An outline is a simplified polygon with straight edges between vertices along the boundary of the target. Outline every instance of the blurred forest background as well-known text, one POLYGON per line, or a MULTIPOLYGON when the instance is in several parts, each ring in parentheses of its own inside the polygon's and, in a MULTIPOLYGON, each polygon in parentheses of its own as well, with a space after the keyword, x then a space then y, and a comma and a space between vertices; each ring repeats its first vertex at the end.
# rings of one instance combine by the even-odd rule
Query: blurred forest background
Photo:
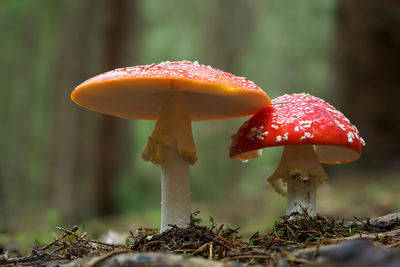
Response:
MULTIPOLYGON (((321 214, 344 217, 380 215, 400 209, 400 114, 398 110, 400 95, 400 2, 396 0, 320 0, 316 1, 242 0, 161 0, 0 0, 0 231, 36 232, 57 225, 83 224, 87 227, 115 228, 124 231, 140 226, 158 227, 160 216, 160 176, 158 167, 142 160, 140 155, 155 122, 125 120, 88 111, 70 101, 69 95, 76 86, 86 79, 114 68, 153 63, 168 60, 195 60, 252 80, 263 89, 272 99, 285 93, 306 92, 323 98, 340 110, 358 127, 367 144, 358 162, 326 167, 331 180, 318 188, 317 208, 321 214)), ((264 150, 264 157, 245 163, 227 158, 230 137, 247 118, 233 120, 193 123, 193 129, 199 160, 191 169, 192 211, 200 210, 205 219, 210 215, 218 222, 224 222, 245 232, 265 231, 284 210, 285 200, 272 190, 266 179, 278 164, 281 148, 264 150)))

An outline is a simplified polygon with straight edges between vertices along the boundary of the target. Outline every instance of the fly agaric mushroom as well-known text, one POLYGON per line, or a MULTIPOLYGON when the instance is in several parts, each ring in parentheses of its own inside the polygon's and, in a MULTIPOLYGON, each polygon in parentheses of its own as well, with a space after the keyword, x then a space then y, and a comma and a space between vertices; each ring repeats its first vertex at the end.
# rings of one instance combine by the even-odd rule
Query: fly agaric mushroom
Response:
POLYGON ((144 160, 153 162, 161 167, 162 200, 161 205, 161 232, 170 229, 169 225, 175 225, 181 228, 186 228, 190 226, 190 197, 189 164, 194 164, 197 159, 195 147, 192 134, 191 121, 215 120, 239 117, 253 114, 259 110, 270 105, 270 100, 263 90, 250 81, 210 67, 186 61, 180 61, 116 69, 94 77, 82 83, 71 93, 71 99, 79 105, 95 111, 128 119, 157 120, 154 130, 142 155, 144 160))
POLYGON ((278 97, 272 101, 272 106, 261 110, 242 125, 236 134, 232 136, 232 142, 230 148, 230 157, 238 158, 242 160, 248 160, 258 156, 261 148, 277 146, 284 146, 284 150, 278 167, 268 180, 277 192, 287 197, 286 215, 307 213, 311 216, 316 216, 316 185, 324 181, 328 178, 320 163, 335 164, 353 161, 359 158, 364 141, 359 135, 358 131, 343 114, 322 99, 306 94, 295 94, 278 97))

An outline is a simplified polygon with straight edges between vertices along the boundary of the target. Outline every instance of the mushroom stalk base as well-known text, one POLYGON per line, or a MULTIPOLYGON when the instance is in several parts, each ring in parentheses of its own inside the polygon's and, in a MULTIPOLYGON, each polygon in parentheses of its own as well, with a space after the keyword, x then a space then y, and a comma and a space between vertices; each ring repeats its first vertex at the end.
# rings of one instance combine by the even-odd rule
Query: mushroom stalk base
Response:
POLYGON ((161 212, 161 224, 160 231, 163 232, 171 228, 169 225, 175 225, 181 228, 188 228, 190 225, 190 218, 191 214, 190 205, 190 197, 191 193, 190 191, 189 170, 189 164, 179 154, 176 149, 164 145, 161 149, 161 159, 160 163, 161 167, 161 185, 162 189, 161 212))
POLYGON ((313 145, 289 145, 285 147, 278 167, 268 180, 277 192, 287 197, 287 207, 286 214, 289 216, 295 213, 303 214, 307 213, 312 217, 316 215, 316 185, 328 178, 314 150, 313 145))
POLYGON ((300 174, 295 174, 292 178, 287 180, 287 200, 286 215, 290 216, 291 215, 296 213, 301 214, 307 213, 309 216, 314 217, 316 216, 316 185, 314 179, 308 179, 308 177, 304 177, 300 174))

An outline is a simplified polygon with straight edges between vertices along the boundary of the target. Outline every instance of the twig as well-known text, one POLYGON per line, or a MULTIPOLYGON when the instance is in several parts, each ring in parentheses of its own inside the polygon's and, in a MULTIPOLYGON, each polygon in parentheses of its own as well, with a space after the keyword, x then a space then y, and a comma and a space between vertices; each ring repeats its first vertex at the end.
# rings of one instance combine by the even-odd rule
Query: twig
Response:
POLYGON ((99 244, 107 247, 120 248, 125 248, 125 246, 118 245, 105 243, 100 241, 83 238, 79 235, 74 232, 71 231, 67 229, 65 229, 61 227, 56 227, 56 229, 64 232, 69 233, 69 234, 74 236, 80 240, 85 242, 99 244))
POLYGON ((239 256, 226 257, 222 260, 227 261, 233 260, 248 259, 254 259, 252 258, 261 259, 271 259, 273 258, 269 255, 237 255, 239 256))
POLYGON ((219 235, 220 231, 221 231, 224 225, 225 224, 221 224, 218 228, 216 232, 215 231, 215 235, 219 235))
POLYGON ((302 263, 306 264, 310 264, 313 262, 305 259, 293 257, 289 252, 281 248, 281 252, 285 257, 285 259, 289 262, 302 263))
POLYGON ((166 243, 166 241, 160 240, 155 240, 144 244, 142 248, 150 247, 151 245, 159 243, 166 243))
POLYGON ((213 247, 213 242, 210 242, 209 249, 209 260, 212 260, 213 258, 213 249, 212 251, 213 247))
MULTIPOLYGON (((46 250, 46 249, 60 241, 60 239, 62 239, 69 235, 71 233, 64 233, 61 237, 57 237, 54 241, 46 245, 41 248, 42 251, 46 250)), ((68 231, 72 232, 76 232, 78 230, 78 226, 76 225, 75 225, 68 231)))
MULTIPOLYGON (((223 246, 224 246, 224 243, 220 241, 216 238, 212 236, 208 235, 204 235, 204 238, 208 239, 215 242, 220 245, 223 246)), ((221 239, 224 241, 227 241, 222 238, 221 239)), ((229 243, 228 241, 227 243, 229 243)))
POLYGON ((92 259, 87 262, 84 266, 87 267, 91 267, 95 266, 99 263, 104 261, 109 258, 115 255, 125 253, 132 253, 132 251, 128 250, 116 250, 98 257, 92 259))

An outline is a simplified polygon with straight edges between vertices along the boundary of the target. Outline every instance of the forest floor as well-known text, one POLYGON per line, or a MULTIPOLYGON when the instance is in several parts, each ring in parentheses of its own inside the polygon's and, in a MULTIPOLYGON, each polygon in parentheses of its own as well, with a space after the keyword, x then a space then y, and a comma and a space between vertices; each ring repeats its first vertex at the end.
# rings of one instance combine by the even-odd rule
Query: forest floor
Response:
MULTIPOLYGON (((268 188, 261 187, 259 192, 252 191, 249 198, 237 200, 229 198, 229 205, 213 201, 213 210, 201 205, 197 206, 207 214, 217 214, 217 220, 227 222, 223 225, 217 224, 211 216, 201 218, 200 214, 194 212, 190 229, 174 228, 161 234, 155 229, 140 228, 139 225, 157 225, 158 217, 155 224, 138 218, 128 218, 129 224, 116 225, 108 221, 101 227, 85 224, 69 228, 57 227, 57 234, 53 240, 47 238, 35 245, 28 240, 37 239, 24 233, 25 241, 0 239, 0 265, 23 266, 238 266, 246 265, 277 266, 400 266, 400 213, 389 213, 400 209, 400 200, 397 196, 400 189, 398 173, 392 175, 372 173, 365 173, 356 179, 351 174, 340 179, 333 179, 319 187, 318 211, 330 215, 311 218, 304 216, 295 222, 285 217, 278 217, 285 205, 284 200, 268 188), (123 234, 100 236, 109 228, 118 229, 123 234), (375 177, 385 177, 385 183, 375 177), (236 218, 230 222, 225 218, 236 218), (123 229, 137 229, 130 232, 123 229), (226 223, 236 226, 229 228, 226 223), (254 229, 261 229, 256 234, 254 229), (132 220, 137 224, 132 226, 132 220)), ((51 231, 45 231, 48 236, 51 231)))
POLYGON ((60 235, 51 242, 42 246, 33 248, 29 254, 19 256, 17 251, 9 251, 7 247, 0 247, 0 264, 5 265, 36 266, 232 266, 251 265, 274 266, 303 266, 307 265, 318 266, 400 266, 400 253, 398 249, 400 242, 400 213, 394 213, 372 219, 348 221, 320 216, 312 218, 306 215, 298 216, 297 220, 290 220, 286 217, 279 218, 275 223, 272 230, 264 234, 256 233, 246 240, 242 238, 238 229, 232 229, 223 225, 217 225, 211 217, 208 225, 203 225, 202 221, 197 218, 198 213, 193 213, 191 227, 187 229, 181 229, 174 227, 160 234, 158 230, 141 228, 134 232, 130 232, 124 244, 117 245, 90 239, 86 233, 80 233, 78 225, 68 229, 57 227, 60 235))

